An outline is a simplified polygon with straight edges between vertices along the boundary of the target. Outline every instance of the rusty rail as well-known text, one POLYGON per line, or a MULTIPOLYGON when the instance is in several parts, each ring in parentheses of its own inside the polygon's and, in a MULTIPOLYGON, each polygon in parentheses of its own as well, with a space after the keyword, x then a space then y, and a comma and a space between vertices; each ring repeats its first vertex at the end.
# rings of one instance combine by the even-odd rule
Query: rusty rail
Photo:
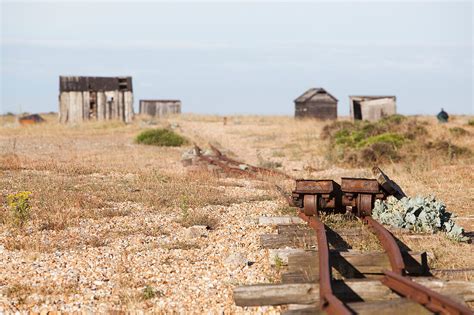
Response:
POLYGON ((258 173, 265 173, 268 175, 275 175, 282 176, 289 179, 295 179, 289 175, 279 171, 266 168, 262 167, 259 167, 247 164, 233 159, 225 155, 219 150, 215 147, 213 145, 209 144, 209 145, 211 149, 215 154, 217 158, 223 161, 227 162, 236 166, 245 165, 252 171, 258 173))
POLYGON ((325 311, 329 314, 345 315, 346 314, 353 314, 353 312, 348 309, 346 305, 333 294, 331 282, 331 267, 329 257, 329 249, 326 235, 325 226, 317 216, 307 216, 301 211, 298 216, 307 222, 309 226, 315 230, 317 238, 319 269, 319 292, 320 306, 321 310, 325 311))
POLYGON ((385 276, 380 281, 394 291, 401 295, 422 305, 431 311, 443 314, 474 314, 471 310, 460 303, 456 302, 451 299, 412 281, 410 278, 405 276, 405 265, 399 247, 391 233, 370 216, 362 218, 372 229, 378 238, 389 258, 392 270, 384 272, 385 276))
POLYGON ((229 166, 220 159, 216 159, 212 157, 201 154, 201 150, 196 144, 195 147, 196 155, 203 160, 210 164, 215 165, 219 167, 227 173, 231 174, 234 173, 240 175, 247 176, 252 178, 256 178, 257 177, 253 174, 239 168, 234 168, 229 166))
POLYGON ((405 264, 398 245, 393 237, 388 230, 370 216, 367 216, 362 219, 371 227, 374 234, 375 234, 382 245, 389 258, 390 266, 391 264, 392 271, 401 276, 405 275, 405 264))
POLYGON ((410 278, 402 276, 394 272, 388 271, 384 271, 385 277, 380 281, 385 285, 389 287, 394 291, 422 305, 433 312, 441 314, 456 314, 463 315, 474 314, 468 307, 461 304, 417 283, 413 282, 410 278))

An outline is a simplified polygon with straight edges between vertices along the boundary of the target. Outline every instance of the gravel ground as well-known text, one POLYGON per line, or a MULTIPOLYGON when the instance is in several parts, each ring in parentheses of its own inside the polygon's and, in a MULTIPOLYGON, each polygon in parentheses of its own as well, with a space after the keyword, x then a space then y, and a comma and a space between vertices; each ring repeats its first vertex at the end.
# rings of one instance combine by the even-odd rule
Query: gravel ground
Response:
MULTIPOLYGON (((77 197, 82 207, 62 209, 57 213, 73 211, 75 221, 62 228, 42 229, 39 222, 27 224, 21 231, 0 223, 0 313, 61 311, 66 312, 90 312, 129 311, 167 313, 280 313, 278 307, 241 308, 234 305, 232 290, 236 285, 277 282, 280 274, 268 264, 268 251, 259 248, 259 235, 271 232, 273 228, 258 225, 258 216, 276 215, 285 202, 269 189, 271 185, 256 180, 232 179, 210 180, 200 186, 225 197, 225 205, 210 205, 189 209, 151 204, 147 196, 155 186, 140 182, 149 170, 171 178, 185 176, 186 172, 180 162, 181 154, 190 148, 160 148, 133 144, 133 138, 141 129, 151 127, 140 123, 129 125, 108 125, 96 124, 68 127, 50 124, 28 128, 0 128, 0 197, 32 186, 38 188, 33 194, 35 199, 42 194, 53 197, 64 182, 64 196, 77 197), (84 198, 84 191, 96 185, 106 193, 113 186, 127 200, 105 200, 105 208, 86 208, 95 202, 84 198), (211 229, 183 224, 183 213, 207 215, 218 220, 211 229), (141 194, 147 197, 139 202, 128 200, 128 194, 137 190, 135 185, 142 185, 141 194), (49 185, 54 185, 54 194, 47 194, 49 185), (11 163, 5 168, 1 163, 11 163)), ((268 162, 282 163, 281 170, 296 177, 338 179, 342 176, 370 176, 369 169, 346 169, 332 165, 324 159, 323 142, 317 137, 324 124, 309 122, 293 124, 291 118, 232 118, 227 126, 223 126, 221 119, 196 119, 183 116, 154 126, 164 126, 170 122, 178 122, 177 130, 205 149, 209 141, 243 162, 258 165, 268 162)), ((416 165, 389 165, 385 170, 410 194, 437 194, 447 202, 448 209, 465 217, 472 215, 471 199, 464 188, 472 175, 472 166, 459 163, 441 168, 422 168, 416 165)), ((472 245, 451 243, 433 236, 429 241, 425 236, 421 242, 406 240, 413 250, 428 250, 436 255, 439 268, 472 268, 472 245), (456 259, 455 265, 451 257, 459 252, 466 252, 465 259, 456 259)), ((292 181, 271 180, 289 191, 293 185, 292 181)), ((75 206, 74 201, 60 205, 75 206)))
POLYGON ((142 212, 138 205, 126 205, 134 209, 133 214, 108 220, 97 221, 92 224, 88 222, 60 232, 67 242, 71 241, 68 237, 75 236, 81 238, 106 236, 104 245, 94 246, 84 246, 68 250, 45 253, 35 252, 11 251, 0 246, 0 293, 0 312, 14 312, 20 310, 29 310, 37 312, 54 310, 70 312, 79 311, 102 312, 114 310, 143 309, 147 311, 191 313, 209 313, 272 312, 273 308, 260 308, 245 310, 233 304, 232 289, 235 285, 270 282, 275 275, 268 265, 268 252, 258 247, 258 235, 271 231, 266 227, 257 226, 257 218, 262 215, 270 215, 279 204, 273 200, 222 206, 208 206, 201 210, 221 218, 215 231, 194 227, 184 228, 176 222, 178 215, 147 212, 143 215, 134 215, 142 212), (144 300, 144 290, 147 285, 154 289, 155 297, 144 300), (7 292, 13 289, 19 292, 7 292))

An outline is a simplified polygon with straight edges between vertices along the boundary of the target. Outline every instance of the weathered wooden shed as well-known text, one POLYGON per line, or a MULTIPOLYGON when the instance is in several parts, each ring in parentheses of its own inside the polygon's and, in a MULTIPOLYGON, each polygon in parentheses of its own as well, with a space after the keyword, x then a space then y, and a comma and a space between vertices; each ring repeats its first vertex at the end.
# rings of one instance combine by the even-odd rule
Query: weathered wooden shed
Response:
POLYGON ((396 114, 396 96, 349 96, 350 112, 352 119, 357 120, 362 120, 375 121, 380 119, 383 117, 392 115, 396 114))
POLYGON ((154 100, 139 100, 139 114, 146 114, 152 116, 159 116, 157 117, 165 116, 171 114, 181 114, 181 100, 152 99, 154 100))
POLYGON ((60 76, 59 85, 59 119, 61 123, 75 123, 92 120, 102 121, 109 120, 120 120, 128 123, 132 121, 133 117, 133 100, 132 77, 95 77, 73 76, 60 76))
POLYGON ((311 88, 304 93, 295 100, 295 118, 302 118, 309 117, 307 118, 330 119, 337 119, 337 106, 338 100, 332 95, 322 88, 311 88))

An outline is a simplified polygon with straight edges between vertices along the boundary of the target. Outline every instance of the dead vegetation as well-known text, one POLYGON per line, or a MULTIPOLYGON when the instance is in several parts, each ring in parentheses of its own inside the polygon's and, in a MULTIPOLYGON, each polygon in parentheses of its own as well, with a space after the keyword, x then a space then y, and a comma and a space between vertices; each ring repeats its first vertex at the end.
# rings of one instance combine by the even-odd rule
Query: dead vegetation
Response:
MULTIPOLYGON (((102 303, 113 309, 146 309, 163 300, 170 304, 184 300, 181 294, 195 297, 197 291, 176 289, 183 281, 188 287, 201 278, 202 274, 195 274, 194 265, 211 273, 228 254, 219 244, 223 243, 233 251, 242 249, 248 256, 255 255, 255 276, 271 281, 278 277, 274 271, 265 269, 260 261, 262 250, 256 247, 258 235, 263 234, 246 218, 263 214, 294 215, 294 209, 288 207, 272 184, 277 184, 287 191, 291 191, 294 181, 268 176, 269 183, 249 178, 221 178, 207 172, 186 172, 180 162, 184 148, 146 146, 135 144, 134 139, 139 132, 150 127, 150 122, 140 119, 129 125, 117 122, 93 123, 67 127, 58 124, 47 114, 45 124, 25 127, 14 126, 8 117, 0 128, 0 250, 8 251, 8 265, 20 270, 43 261, 59 261, 54 270, 80 270, 87 272, 97 270, 86 265, 68 265, 86 257, 91 265, 100 260, 102 275, 83 275, 90 283, 104 276, 111 285, 101 288, 111 296, 96 296, 97 304, 102 303), (30 215, 22 226, 9 223, 7 195, 30 190, 30 215), (210 227, 208 238, 184 239, 184 231, 196 225, 210 227), (135 265, 151 262, 145 271, 137 271, 135 265), (215 252, 225 255, 208 261, 215 252), (227 230, 230 221, 239 228, 227 230), (177 269, 183 279, 174 279, 177 269), (73 257, 66 263, 60 259, 67 256, 73 257), (147 280, 136 280, 135 273, 147 280)), ((222 117, 184 115, 167 120, 154 121, 152 128, 164 128, 177 121, 180 126, 179 133, 205 147, 210 141, 230 150, 226 154, 251 165, 262 165, 299 178, 332 178, 338 180, 342 176, 370 176, 370 170, 357 162, 326 159, 327 152, 323 149, 339 129, 323 130, 325 123, 309 120, 295 122, 291 117, 229 117, 227 126, 222 125, 222 117), (326 132, 328 139, 319 138, 326 132)), ((434 193, 447 204, 448 210, 462 216, 472 215, 468 188, 473 179, 472 158, 470 152, 474 149, 473 137, 450 129, 458 127, 472 133, 464 118, 442 125, 437 124, 434 119, 409 117, 387 123, 395 129, 382 129, 365 140, 363 146, 349 146, 345 153, 355 152, 358 160, 366 147, 379 153, 390 149, 394 155, 388 160, 383 152, 384 169, 409 195, 434 193), (389 147, 377 147, 379 142, 389 142, 389 147), (403 140, 387 133, 403 134, 403 140)), ((61 283, 48 277, 53 269, 41 269, 46 278, 33 287, 22 275, 0 274, 4 297, 6 288, 16 308, 27 310, 32 296, 39 294, 42 300, 61 302, 67 295, 72 300, 87 297, 88 301, 95 301, 90 286, 72 281, 61 283), (55 288, 54 292, 46 290, 47 285, 55 288)), ((432 251, 431 262, 437 268, 472 268, 472 256, 469 245, 452 243, 437 234, 418 239, 400 235, 401 239, 414 250, 432 251), (452 260, 460 252, 466 253, 465 258, 452 260)), ((250 279, 237 280, 220 271, 221 283, 208 290, 213 298, 204 304, 186 300, 187 307, 201 310, 214 304, 223 303, 229 313, 235 311, 231 298, 219 292, 229 292, 232 281, 257 281, 250 279)), ((368 250, 378 245, 368 236, 364 241, 349 244, 356 249, 368 250)), ((328 226, 339 227, 349 223, 337 217, 327 217, 328 226)), ((472 220, 459 221, 468 231, 472 231, 472 220)), ((342 121, 338 128, 359 128, 342 121)), ((350 224, 360 225, 356 220, 350 224)))

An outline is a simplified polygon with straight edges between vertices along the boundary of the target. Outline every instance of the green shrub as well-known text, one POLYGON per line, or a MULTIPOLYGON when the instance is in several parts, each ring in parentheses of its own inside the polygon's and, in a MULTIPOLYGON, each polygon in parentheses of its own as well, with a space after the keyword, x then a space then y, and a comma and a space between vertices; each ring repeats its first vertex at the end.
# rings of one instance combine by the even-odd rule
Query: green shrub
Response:
POLYGON ((156 290, 152 287, 148 285, 143 289, 142 295, 142 299, 144 300, 148 300, 156 297, 160 297, 164 294, 160 291, 156 290))
POLYGON ((474 126, 474 119, 472 119, 468 121, 467 125, 472 126, 474 126))
POLYGON ((420 152, 412 149, 418 147, 422 147, 426 140, 428 133, 426 127, 415 119, 408 118, 401 115, 392 115, 375 122, 361 121, 357 121, 351 122, 347 121, 339 122, 334 122, 325 126, 322 131, 321 136, 322 139, 328 139, 328 151, 326 155, 329 160, 347 163, 356 166, 366 166, 375 163, 393 162, 409 156, 414 156, 420 152))
POLYGON ((400 147, 404 142, 406 140, 404 136, 396 133, 384 133, 382 134, 376 135, 362 140, 357 143, 357 147, 360 148, 379 143, 384 143, 389 144, 395 147, 400 147))
POLYGON ((23 226, 27 222, 30 217, 30 213, 31 207, 29 202, 29 198, 32 192, 27 191, 23 191, 15 194, 9 194, 7 197, 7 201, 13 223, 18 226, 23 226))
POLYGON ((185 138, 176 133, 171 130, 165 129, 150 129, 142 132, 136 137, 136 142, 141 144, 161 146, 171 146, 175 147, 180 146, 189 142, 185 138))

